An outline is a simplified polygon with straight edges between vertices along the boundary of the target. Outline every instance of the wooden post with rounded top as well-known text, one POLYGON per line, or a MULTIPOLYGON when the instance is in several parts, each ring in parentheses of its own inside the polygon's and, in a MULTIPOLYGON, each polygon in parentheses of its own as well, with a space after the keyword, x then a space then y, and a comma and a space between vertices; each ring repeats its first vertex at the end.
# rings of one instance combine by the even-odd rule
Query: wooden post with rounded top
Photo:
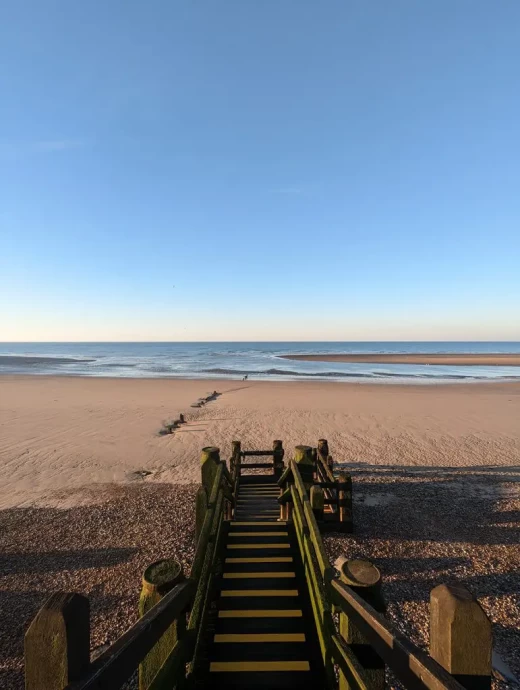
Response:
POLYGON ((231 474, 234 476, 237 470, 240 471, 241 451, 241 441, 232 441, 232 453, 231 457, 230 466, 231 474))
POLYGON ((298 467, 304 484, 308 491, 313 482, 314 465, 312 449, 310 446, 300 445, 295 447, 294 452, 294 461, 298 467))
POLYGON ((352 492, 352 479, 350 475, 342 472, 338 477, 338 504, 339 520, 341 527, 341 531, 346 532, 352 532, 353 528, 352 492))
POLYGON ((216 447, 207 447, 202 449, 201 458, 201 481, 206 491, 208 498, 210 497, 218 465, 220 464, 220 449, 216 447))
MULTIPOLYGON (((142 617, 174 587, 185 579, 181 564, 173 559, 163 559, 149 565, 144 572, 142 580, 142 589, 139 602, 139 616, 142 617)), ((186 627, 186 618, 184 614, 170 626, 140 664, 139 669, 139 690, 147 690, 155 676, 171 652, 177 641, 184 634, 186 627)))
POLYGON ((317 451, 318 459, 322 465, 327 466, 327 460, 329 453, 328 441, 325 439, 319 439, 318 442, 317 451))
POLYGON ((319 479, 317 473, 318 456, 316 448, 312 448, 313 473, 313 481, 318 481, 319 479))
MULTIPOLYGON (((350 587, 377 611, 384 613, 386 608, 381 591, 381 573, 371 562, 359 559, 349 560, 345 557, 341 557, 333 564, 340 572, 341 581, 350 587)), ((367 680, 367 687, 371 690, 382 690, 385 685, 385 666, 383 661, 376 653, 366 639, 352 623, 345 613, 340 613, 340 634, 365 670, 365 676, 367 680)), ((351 690, 346 677, 340 671, 339 684, 339 690, 351 690)))
POLYGON ((51 595, 33 620, 25 635, 25 690, 61 690, 78 679, 88 671, 90 662, 90 612, 88 599, 81 594, 60 592, 51 595))
POLYGON ((462 685, 469 690, 488 690, 491 686, 492 660, 492 624, 478 602, 465 587, 458 585, 439 585, 430 592, 430 655, 462 685))
POLYGON ((284 452, 282 440, 273 440, 273 463, 274 473, 276 477, 280 477, 283 473, 284 469, 284 452))
POLYGON ((322 488, 317 485, 313 485, 310 489, 309 495, 311 507, 316 518, 317 522, 323 522, 324 516, 324 492, 322 488))

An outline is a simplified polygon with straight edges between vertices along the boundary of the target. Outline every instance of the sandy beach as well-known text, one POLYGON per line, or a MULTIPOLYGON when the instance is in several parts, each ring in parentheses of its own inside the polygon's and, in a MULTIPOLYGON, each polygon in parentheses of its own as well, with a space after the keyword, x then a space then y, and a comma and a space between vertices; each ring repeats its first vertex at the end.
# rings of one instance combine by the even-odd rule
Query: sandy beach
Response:
POLYGON ((325 542, 331 558, 341 553, 372 559, 383 573, 389 616, 420 645, 428 644, 428 595, 437 583, 456 580, 468 586, 480 600, 494 623, 495 648, 518 677, 520 669, 516 632, 520 623, 520 555, 518 547, 520 512, 520 384, 385 385, 308 382, 277 382, 126 379, 0 376, 0 589, 4 614, 0 627, 0 688, 23 688, 22 641, 27 626, 49 593, 57 589, 85 592, 92 602, 92 648, 109 644, 136 619, 136 605, 143 568, 154 559, 176 553, 188 572, 193 554, 193 494, 199 478, 199 450, 205 445, 219 445, 225 458, 233 439, 241 439, 244 448, 269 447, 274 438, 282 438, 288 454, 297 443, 315 445, 318 438, 326 437, 336 461, 353 474, 355 535, 327 535, 325 542), (172 435, 160 435, 163 424, 183 412, 188 422, 172 435), (200 409, 189 405, 216 389, 222 394, 200 409))
POLYGON ((520 355, 511 353, 483 354, 425 354, 415 353, 413 354, 302 354, 280 355, 282 359, 301 361, 332 362, 359 363, 413 364, 418 365, 489 366, 520 366, 520 355))
POLYGON ((134 482, 144 470, 148 482, 192 483, 199 480, 199 450, 206 445, 219 445, 224 455, 229 454, 232 440, 238 437, 246 448, 270 447, 272 439, 281 438, 288 450, 300 443, 315 445, 319 437, 327 437, 337 462, 374 465, 424 466, 504 466, 520 464, 520 383, 502 383, 406 386, 309 382, 264 382, 85 378, 0 376, 0 508, 34 505, 56 507, 74 506, 86 500, 81 489, 97 484, 134 482), (173 435, 159 436, 163 423, 178 416, 183 411, 188 423, 173 435), (189 405, 217 388, 222 395, 217 400, 198 410, 189 405))

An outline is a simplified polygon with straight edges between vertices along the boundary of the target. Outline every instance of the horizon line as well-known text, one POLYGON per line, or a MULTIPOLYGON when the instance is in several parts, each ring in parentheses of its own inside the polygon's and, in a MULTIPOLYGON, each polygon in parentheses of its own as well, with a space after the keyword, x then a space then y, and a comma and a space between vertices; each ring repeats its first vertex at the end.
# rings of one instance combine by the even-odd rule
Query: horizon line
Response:
POLYGON ((223 343, 227 344, 232 343, 242 344, 259 343, 302 343, 306 344, 319 343, 520 343, 520 339, 491 339, 477 340, 473 339, 461 340, 440 339, 394 340, 381 339, 373 340, 264 340, 259 340, 5 340, 7 341, 0 340, 0 345, 9 344, 17 345, 20 344, 175 344, 218 343, 223 343))

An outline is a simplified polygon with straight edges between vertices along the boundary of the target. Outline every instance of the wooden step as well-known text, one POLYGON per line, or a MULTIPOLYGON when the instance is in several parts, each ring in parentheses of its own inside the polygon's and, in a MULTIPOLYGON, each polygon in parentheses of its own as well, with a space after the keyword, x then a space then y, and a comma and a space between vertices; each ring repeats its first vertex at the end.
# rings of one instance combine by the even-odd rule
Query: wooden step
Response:
POLYGON ((208 651, 211 686, 228 690, 285 690, 324 687, 323 671, 318 643, 298 545, 292 524, 279 520, 280 508, 278 503, 279 489, 275 483, 266 483, 265 478, 241 477, 234 519, 227 524, 223 550, 223 573, 214 580, 217 614, 208 651))
MULTIPOLYGON (((248 522, 232 521, 228 524, 230 524, 230 528, 233 528, 246 526, 250 529, 254 527, 262 527, 267 526, 272 530, 272 523, 264 521, 252 522, 248 522)), ((281 527, 286 527, 287 525, 286 521, 279 521, 278 524, 281 527)))
MULTIPOLYGON (((274 615, 252 616, 240 617, 225 617, 219 616, 216 621, 215 628, 215 634, 267 634, 304 633, 306 624, 302 616, 278 616, 274 615)), ((270 612, 264 609, 262 613, 270 614, 277 613, 276 610, 270 612)), ((239 613, 239 611, 231 611, 231 613, 239 613)), ((298 614, 298 610, 288 610, 297 612, 298 614)), ((286 610, 280 610, 282 613, 286 610)))
POLYGON ((304 633, 245 633, 218 633, 214 635, 214 642, 217 643, 241 644, 246 643, 287 643, 294 642, 299 643, 307 641, 304 633))
MULTIPOLYGON (((301 642, 269 642, 257 643, 253 642, 215 643, 212 648, 212 663, 222 662, 227 663, 238 663, 242 660, 249 662, 258 662, 262 664, 286 662, 303 662, 307 664, 307 668, 288 668, 284 670, 309 670, 305 640, 301 642)), ((263 670, 276 670, 267 667, 263 670)))
MULTIPOLYGON (((225 671, 211 672, 211 687, 216 690, 302 690, 309 687, 314 674, 307 671, 295 671, 282 673, 278 671, 246 672, 242 672, 235 669, 234 672, 225 671)), ((312 686, 318 690, 326 686, 324 684, 315 684, 312 686)))
MULTIPOLYGON (((245 619, 264 618, 268 619, 277 618, 302 618, 303 614, 301 609, 290 609, 282 608, 278 609, 274 608, 269 609, 265 608, 258 608, 242 609, 237 607, 233 608, 223 608, 219 612, 218 617, 222 619, 245 619)), ((232 602, 225 602, 227 607, 232 602)), ((263 606, 266 602, 262 602, 263 606)))

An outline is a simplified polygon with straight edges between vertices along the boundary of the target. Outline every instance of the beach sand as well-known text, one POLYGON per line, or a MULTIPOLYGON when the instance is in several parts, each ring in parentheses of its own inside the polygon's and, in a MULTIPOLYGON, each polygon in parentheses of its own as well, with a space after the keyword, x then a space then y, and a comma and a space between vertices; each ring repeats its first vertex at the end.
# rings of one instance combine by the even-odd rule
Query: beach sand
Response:
MULTIPOLYGON (((382 571, 389 616, 422 647, 428 644, 428 595, 432 587, 443 582, 459 581, 477 595, 494 624, 495 648, 516 675, 520 676, 517 632, 520 622, 520 383, 502 383, 405 386, 309 382, 200 381, 29 377, 0 377, 0 541, 0 688, 23 688, 23 633, 47 596, 56 589, 87 593, 92 605, 92 648, 103 648, 135 621, 142 569, 154 559, 176 554, 188 572, 193 556, 193 496, 199 477, 200 448, 218 444, 227 458, 232 439, 240 439, 245 449, 269 448, 273 439, 282 438, 288 454, 296 444, 315 445, 319 437, 327 437, 333 457, 353 474, 355 535, 327 535, 324 541, 332 559, 341 553, 371 559, 382 571), (188 422, 173 435, 158 435, 164 421, 177 417, 183 411, 188 422), (198 410, 189 405, 216 389, 223 395, 198 410)), ((495 680, 495 688, 515 687, 495 680)))
POLYGON ((85 378, 0 376, 0 508, 31 505, 64 507, 85 501, 81 487, 115 482, 124 484, 141 478, 134 472, 147 471, 146 481, 184 483, 198 482, 200 448, 211 444, 221 447, 224 458, 229 456, 232 439, 241 439, 244 448, 270 448, 273 439, 280 438, 288 450, 299 444, 315 445, 319 437, 327 438, 336 461, 374 465, 439 466, 519 465, 520 451, 520 383, 436 385, 388 385, 321 382, 264 382, 85 378), (188 422, 173 435, 159 436, 162 423, 178 416, 183 411, 188 422), (190 404, 216 389, 223 395, 200 409, 191 409, 190 404))
POLYGON ((306 361, 329 362, 364 363, 411 364, 424 365, 487 366, 520 366, 520 354, 499 353, 495 354, 478 354, 474 353, 462 354, 425 354, 416 353, 412 354, 306 354, 280 355, 282 359, 306 361))

